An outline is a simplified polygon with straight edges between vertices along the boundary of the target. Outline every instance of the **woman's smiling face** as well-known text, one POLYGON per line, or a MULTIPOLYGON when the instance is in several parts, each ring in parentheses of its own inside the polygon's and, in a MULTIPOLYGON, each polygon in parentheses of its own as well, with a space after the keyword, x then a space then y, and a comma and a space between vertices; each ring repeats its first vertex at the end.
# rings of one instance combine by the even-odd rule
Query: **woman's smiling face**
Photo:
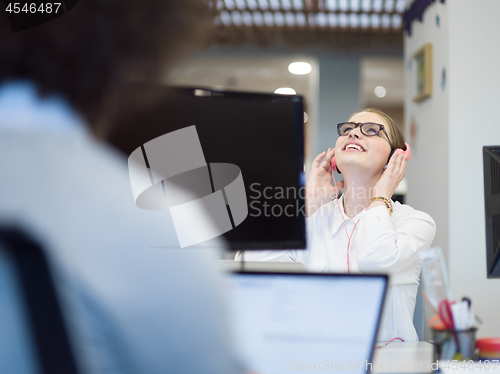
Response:
MULTIPOLYGON (((348 135, 339 137, 336 143, 335 150, 335 157, 338 167, 341 171, 353 166, 367 170, 373 170, 382 171, 386 164, 391 151, 391 146, 385 132, 381 130, 377 136, 367 136, 362 133, 359 126, 350 131, 348 135)), ((387 125, 380 116, 375 113, 369 112, 361 112, 352 116, 348 122, 361 123, 369 122, 381 124, 387 130, 387 125)))

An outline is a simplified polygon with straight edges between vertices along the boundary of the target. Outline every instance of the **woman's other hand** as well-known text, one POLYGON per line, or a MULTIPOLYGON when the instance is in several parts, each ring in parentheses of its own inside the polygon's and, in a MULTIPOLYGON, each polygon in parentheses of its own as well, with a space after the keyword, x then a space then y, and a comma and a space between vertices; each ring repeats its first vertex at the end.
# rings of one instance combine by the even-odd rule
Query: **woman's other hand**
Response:
POLYGON ((334 187, 332 184, 332 168, 330 163, 335 154, 335 149, 329 148, 327 152, 320 153, 313 161, 311 171, 307 182, 306 191, 306 216, 309 217, 324 204, 336 198, 343 187, 343 181, 339 181, 334 187))
MULTIPOLYGON (((401 149, 396 149, 380 179, 375 185, 371 194, 371 197, 383 197, 390 199, 401 181, 404 178, 407 164, 406 155, 401 149)), ((376 205, 384 205, 381 202, 376 205)), ((375 202, 370 205, 375 205, 375 202)))

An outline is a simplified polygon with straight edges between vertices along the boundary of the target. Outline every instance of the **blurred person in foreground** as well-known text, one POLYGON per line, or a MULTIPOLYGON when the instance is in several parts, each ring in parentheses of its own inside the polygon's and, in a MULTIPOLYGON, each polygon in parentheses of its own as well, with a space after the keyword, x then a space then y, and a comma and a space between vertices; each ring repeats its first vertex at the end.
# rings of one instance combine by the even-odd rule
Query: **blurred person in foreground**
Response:
POLYGON ((130 186, 126 160, 93 137, 99 117, 108 104, 113 102, 128 79, 155 80, 165 65, 184 48, 186 42, 202 32, 201 25, 209 24, 208 9, 202 1, 188 0, 82 0, 72 11, 45 24, 17 33, 12 32, 5 12, 0 13, 0 210, 0 222, 20 223, 36 235, 45 247, 56 277, 56 286, 61 299, 81 373, 241 373, 243 368, 233 351, 219 273, 215 267, 215 248, 180 248, 168 211, 144 211, 135 206, 130 186))

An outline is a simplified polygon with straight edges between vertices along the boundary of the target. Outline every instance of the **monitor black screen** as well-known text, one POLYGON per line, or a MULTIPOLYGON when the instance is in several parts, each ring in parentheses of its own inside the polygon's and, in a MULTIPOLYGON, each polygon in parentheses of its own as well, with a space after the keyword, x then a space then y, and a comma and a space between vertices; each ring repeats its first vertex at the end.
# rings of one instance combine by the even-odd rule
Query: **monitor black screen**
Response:
POLYGON ((487 278, 500 278, 500 146, 485 146, 483 149, 483 156, 485 203, 486 250, 487 270, 487 278))
POLYGON ((248 216, 241 224, 224 234, 232 249, 305 249, 305 233, 303 155, 303 98, 298 96, 217 91, 204 89, 133 86, 125 94, 117 114, 111 116, 112 129, 109 133, 108 140, 128 156, 141 145, 157 137, 195 124, 206 161, 210 163, 219 162, 236 164, 241 170, 247 196, 248 216))

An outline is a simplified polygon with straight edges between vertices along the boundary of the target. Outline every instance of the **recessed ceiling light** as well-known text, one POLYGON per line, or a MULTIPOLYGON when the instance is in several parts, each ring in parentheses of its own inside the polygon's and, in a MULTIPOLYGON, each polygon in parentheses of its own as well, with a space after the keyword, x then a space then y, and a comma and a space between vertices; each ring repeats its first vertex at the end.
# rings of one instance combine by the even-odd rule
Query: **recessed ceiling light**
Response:
POLYGON ((387 92, 385 87, 381 86, 377 86, 374 90, 374 92, 377 97, 381 98, 385 97, 387 92))
POLYGON ((296 95, 296 91, 292 88, 284 87, 283 88, 279 88, 274 91, 275 94, 292 95, 296 95))

